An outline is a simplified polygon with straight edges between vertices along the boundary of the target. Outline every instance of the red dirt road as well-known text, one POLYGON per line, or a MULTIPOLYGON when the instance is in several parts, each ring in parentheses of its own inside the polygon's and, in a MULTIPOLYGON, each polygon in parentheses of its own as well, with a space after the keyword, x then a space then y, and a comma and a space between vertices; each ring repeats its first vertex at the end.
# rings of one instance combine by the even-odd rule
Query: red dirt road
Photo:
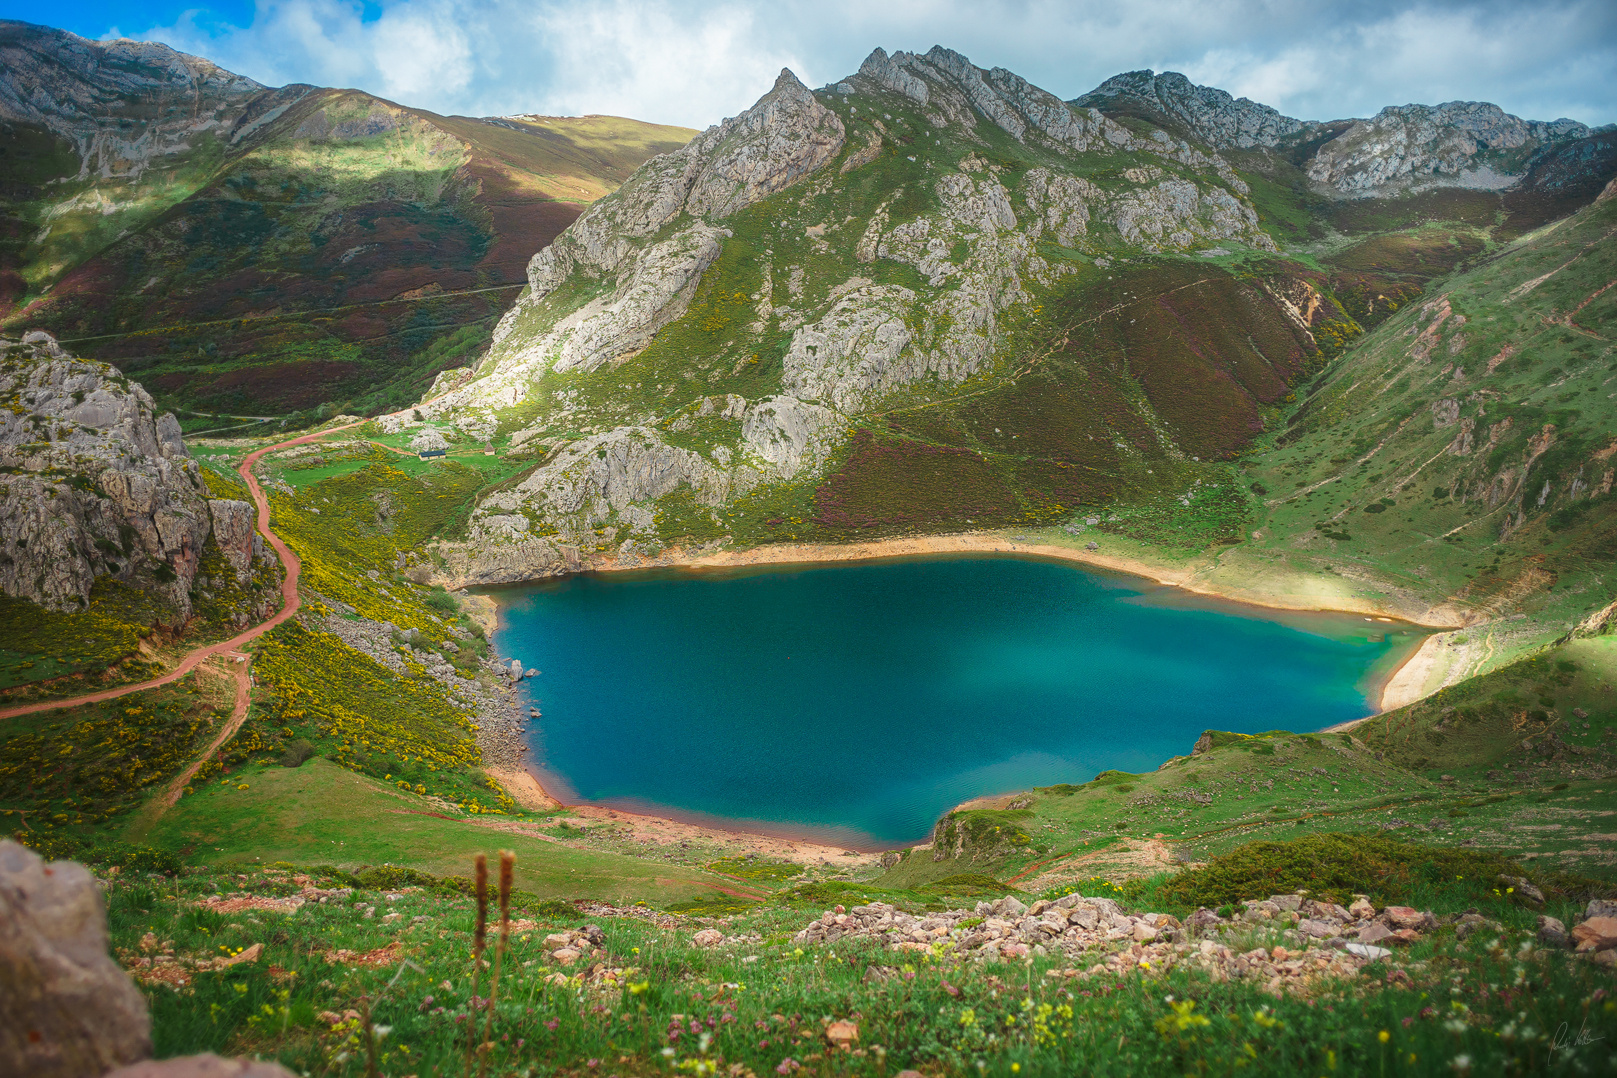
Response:
POLYGON ((231 715, 204 751, 174 779, 155 802, 154 810, 147 823, 153 822, 175 804, 196 773, 239 729, 247 716, 250 697, 250 680, 248 670, 248 656, 244 654, 224 656, 232 663, 232 674, 235 685, 235 701, 231 715))
MULTIPOLYGON (((359 421, 261 448, 249 454, 238 469, 248 487, 257 511, 257 528, 275 551, 286 571, 282 586, 283 604, 281 610, 263 622, 226 641, 193 650, 170 672, 158 678, 72 698, 46 701, 0 710, 1 719, 104 701, 171 683, 183 677, 208 658, 234 651, 292 617, 300 607, 297 585, 301 567, 300 561, 270 528, 270 512, 266 497, 252 472, 253 466, 269 452, 313 441, 344 429, 359 425, 359 421)), ((245 663, 238 672, 238 695, 236 711, 245 717, 247 676, 245 663)), ((234 714, 230 726, 240 726, 240 718, 234 714)))

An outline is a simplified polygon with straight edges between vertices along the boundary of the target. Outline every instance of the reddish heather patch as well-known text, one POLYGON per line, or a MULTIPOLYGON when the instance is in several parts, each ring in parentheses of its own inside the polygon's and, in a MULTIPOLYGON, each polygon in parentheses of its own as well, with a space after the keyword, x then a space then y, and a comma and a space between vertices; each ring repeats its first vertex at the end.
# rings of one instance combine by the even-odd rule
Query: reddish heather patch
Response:
POLYGON ((852 450, 844 466, 816 490, 817 524, 832 530, 862 530, 938 524, 984 524, 1001 522, 1015 516, 1019 504, 1009 484, 987 460, 970 450, 930 446, 914 442, 879 439, 862 429, 853 439, 852 450))

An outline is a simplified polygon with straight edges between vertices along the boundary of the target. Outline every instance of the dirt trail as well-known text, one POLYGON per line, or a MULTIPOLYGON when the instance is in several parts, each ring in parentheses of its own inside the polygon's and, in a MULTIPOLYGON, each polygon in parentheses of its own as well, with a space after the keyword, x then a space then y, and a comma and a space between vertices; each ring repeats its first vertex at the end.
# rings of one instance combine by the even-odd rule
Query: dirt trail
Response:
MULTIPOLYGON (((225 641, 193 650, 171 671, 158 678, 71 698, 48 700, 0 710, 0 718, 8 718, 109 700, 171 683, 185 676, 207 659, 239 650, 242 646, 292 617, 299 608, 297 583, 301 567, 299 560, 270 528, 270 512, 266 496, 252 473, 253 466, 267 453, 316 440, 341 430, 360 425, 361 421, 351 423, 255 450, 244 459, 238 470, 248 487, 257 511, 257 529, 276 552, 286 571, 282 586, 283 604, 281 610, 265 621, 225 641)), ((238 685, 238 708, 245 712, 245 667, 238 685)))
POLYGON ((230 662, 229 674, 234 684, 234 703, 232 712, 208 746, 155 798, 148 802, 139 821, 131 830, 132 835, 143 835, 170 808, 174 806, 197 772, 240 728, 248 713, 250 698, 249 654, 243 653, 231 653, 222 657, 230 662))

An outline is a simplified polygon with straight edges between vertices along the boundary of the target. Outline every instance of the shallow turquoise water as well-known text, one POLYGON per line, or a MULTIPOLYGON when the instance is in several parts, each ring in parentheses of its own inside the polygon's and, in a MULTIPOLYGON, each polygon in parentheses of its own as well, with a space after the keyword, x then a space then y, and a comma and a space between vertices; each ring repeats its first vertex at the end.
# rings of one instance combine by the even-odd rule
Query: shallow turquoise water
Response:
POLYGON ((532 759, 549 789, 576 800, 825 837, 849 845, 880 846, 922 839, 942 812, 970 797, 1088 779, 1106 768, 1142 772, 1190 749, 1202 730, 1311 730, 1370 714, 1370 679, 1418 641, 1416 635, 1350 615, 1271 615, 1057 562, 988 556, 750 570, 587 575, 495 593, 503 606, 498 651, 543 672, 522 684, 544 717, 531 723, 532 759))

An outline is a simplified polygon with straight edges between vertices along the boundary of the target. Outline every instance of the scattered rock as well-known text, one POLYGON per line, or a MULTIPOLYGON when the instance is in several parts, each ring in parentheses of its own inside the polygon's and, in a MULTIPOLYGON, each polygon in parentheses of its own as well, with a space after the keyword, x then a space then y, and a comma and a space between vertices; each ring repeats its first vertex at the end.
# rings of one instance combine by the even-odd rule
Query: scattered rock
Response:
POLYGON ((276 1063, 253 1060, 224 1058, 210 1053, 162 1060, 149 1060, 112 1071, 103 1078, 296 1078, 296 1074, 276 1063))
POLYGON ((1393 932, 1385 925, 1377 921, 1372 921, 1359 929, 1357 936, 1359 942, 1366 944, 1379 944, 1393 937, 1393 932))
POLYGON ((825 1037, 833 1049, 849 1050, 859 1038, 859 1029, 857 1023, 844 1020, 830 1022, 825 1029, 825 1037))
POLYGON ((107 925, 99 888, 88 870, 74 862, 59 861, 47 864, 32 851, 10 840, 0 842, 0 985, 0 1073, 46 1078, 80 1078, 139 1061, 151 1054, 150 1022, 145 999, 130 977, 109 958, 107 925))
POLYGON ((1541 942, 1547 945, 1557 947, 1567 947, 1571 945, 1571 939, 1563 922, 1556 918, 1541 914, 1538 919, 1538 927, 1536 938, 1541 942))
POLYGON ((1599 917, 1617 917, 1617 901, 1596 898, 1589 901, 1583 913, 1583 919, 1599 917))
POLYGON ((1348 942, 1344 948, 1347 953, 1372 961, 1388 958, 1394 953, 1389 949, 1361 942, 1348 942))
POLYGON ((692 941, 697 947, 708 948, 716 946, 723 942, 724 936, 718 929, 708 928, 699 931, 693 935, 692 941))
POLYGON ((1499 874, 1495 880, 1515 901, 1534 909, 1542 909, 1545 903, 1543 892, 1525 878, 1506 874, 1499 874))
POLYGON ((1460 918, 1455 925, 1455 931, 1457 938, 1463 940, 1479 931, 1503 932, 1504 928, 1499 922, 1488 919, 1476 914, 1468 913, 1460 918))
POLYGON ((1608 950, 1617 946, 1617 917, 1599 916, 1586 919, 1573 928, 1572 935, 1578 951, 1582 952, 1608 950))
POLYGON ((1406 906, 1387 906, 1382 913, 1382 918, 1391 929, 1413 929, 1418 930, 1435 921, 1430 915, 1406 906))

